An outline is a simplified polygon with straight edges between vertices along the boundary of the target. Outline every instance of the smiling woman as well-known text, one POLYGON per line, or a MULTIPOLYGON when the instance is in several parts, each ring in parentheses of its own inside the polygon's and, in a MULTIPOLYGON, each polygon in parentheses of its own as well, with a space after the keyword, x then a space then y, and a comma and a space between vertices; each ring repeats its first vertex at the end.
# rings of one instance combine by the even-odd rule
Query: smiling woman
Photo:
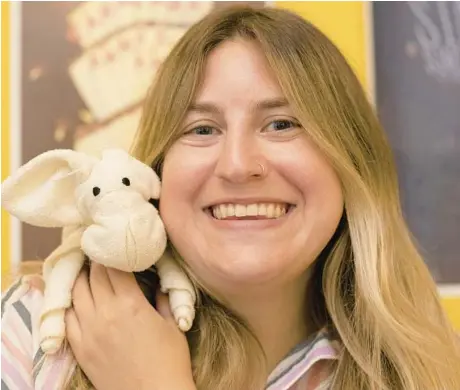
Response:
MULTIPOLYGON (((400 208, 396 175, 391 152, 381 127, 355 75, 337 49, 320 31, 298 16, 283 10, 238 7, 215 11, 193 26, 180 40, 160 68, 146 102, 133 154, 153 167, 163 180, 159 210, 169 236, 171 251, 189 275, 199 293, 196 320, 187 337, 190 356, 184 352, 184 343, 171 329, 145 308, 138 293, 132 293, 133 283, 120 274, 113 278, 115 296, 96 283, 91 287, 81 277, 78 289, 91 303, 91 292, 105 297, 106 306, 101 309, 116 337, 92 333, 92 325, 84 333, 92 343, 90 356, 76 359, 89 378, 78 367, 67 387, 81 389, 100 382, 99 390, 121 388, 119 383, 135 383, 135 388, 194 388, 202 390, 298 390, 329 389, 407 390, 460 388, 460 353, 457 339, 441 307, 432 278, 411 239, 400 208), (127 302, 143 315, 125 316, 127 302), (138 379, 141 362, 145 365, 145 381, 138 379)), ((106 283, 112 271, 94 270, 106 283)), ((47 360, 46 367, 57 367, 58 361, 47 360)), ((158 309, 164 318, 164 298, 158 309)), ((102 319, 93 326, 105 330, 102 319)))
POLYGON ((192 28, 175 48, 163 66, 145 106, 145 114, 134 151, 142 159, 151 163, 162 176, 163 186, 160 208, 174 250, 201 290, 205 308, 198 314, 197 333, 190 335, 196 382, 199 388, 261 388, 270 372, 269 389, 286 389, 298 382, 297 388, 315 389, 315 378, 320 371, 334 389, 406 389, 458 387, 460 379, 456 369, 460 361, 458 344, 441 308, 434 283, 411 238, 400 209, 397 179, 392 155, 382 129, 355 75, 334 45, 314 27, 291 13, 273 9, 255 10, 245 8, 214 13, 192 28), (305 365, 298 371, 288 364, 290 354, 302 341, 326 328, 329 341, 338 340, 335 358, 318 359, 318 364, 305 365), (278 378, 280 367, 297 379, 278 378))

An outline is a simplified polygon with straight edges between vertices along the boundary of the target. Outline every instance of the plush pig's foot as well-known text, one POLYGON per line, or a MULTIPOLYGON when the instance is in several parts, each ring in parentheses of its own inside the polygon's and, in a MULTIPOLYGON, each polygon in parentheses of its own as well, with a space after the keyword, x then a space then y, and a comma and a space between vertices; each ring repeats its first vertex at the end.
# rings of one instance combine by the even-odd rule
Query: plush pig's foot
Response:
POLYGON ((181 290, 173 289, 169 291, 169 297, 170 307, 176 322, 180 330, 184 332, 188 331, 192 326, 195 315, 194 302, 194 298, 190 292, 186 290, 181 290))
POLYGON ((45 354, 53 354, 57 352, 62 346, 65 338, 65 309, 59 309, 44 315, 40 328, 40 345, 42 349, 45 354))

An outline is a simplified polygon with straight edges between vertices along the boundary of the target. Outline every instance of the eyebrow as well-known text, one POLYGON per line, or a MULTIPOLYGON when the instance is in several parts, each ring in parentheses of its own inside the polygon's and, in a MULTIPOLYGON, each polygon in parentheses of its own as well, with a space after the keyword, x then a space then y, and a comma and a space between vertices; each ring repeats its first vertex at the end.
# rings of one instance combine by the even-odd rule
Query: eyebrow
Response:
POLYGON ((255 109, 259 111, 263 111, 272 109, 277 108, 288 107, 289 105, 288 101, 284 98, 276 98, 272 99, 262 100, 255 105, 255 109))
MULTIPOLYGON (((254 111, 265 111, 277 108, 288 107, 289 105, 288 101, 284 98, 271 98, 273 99, 268 99, 257 102, 254 107, 254 111)), ((203 102, 201 103, 193 103, 189 106, 188 111, 190 112, 192 111, 202 113, 209 113, 218 114, 222 111, 215 105, 211 103, 203 102)))

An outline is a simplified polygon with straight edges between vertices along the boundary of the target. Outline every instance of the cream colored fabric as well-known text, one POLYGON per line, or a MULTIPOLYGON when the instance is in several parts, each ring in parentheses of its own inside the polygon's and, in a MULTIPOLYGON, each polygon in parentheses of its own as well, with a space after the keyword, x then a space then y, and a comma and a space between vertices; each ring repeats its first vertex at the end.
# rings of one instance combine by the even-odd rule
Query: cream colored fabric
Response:
POLYGON ((71 304, 71 290, 84 262, 85 253, 92 261, 127 272, 142 271, 156 264, 163 291, 169 292, 171 307, 177 323, 183 331, 190 330, 194 317, 195 291, 189 279, 172 257, 164 253, 167 241, 166 233, 158 211, 149 201, 160 197, 160 180, 151 168, 137 160, 121 149, 110 149, 103 152, 101 159, 71 150, 51 150, 36 157, 21 167, 2 184, 2 206, 9 212, 24 222, 35 226, 63 228, 62 244, 44 260, 43 274, 46 285, 40 329, 41 335, 41 345, 45 353, 54 353, 60 348, 65 337, 64 313, 71 304))

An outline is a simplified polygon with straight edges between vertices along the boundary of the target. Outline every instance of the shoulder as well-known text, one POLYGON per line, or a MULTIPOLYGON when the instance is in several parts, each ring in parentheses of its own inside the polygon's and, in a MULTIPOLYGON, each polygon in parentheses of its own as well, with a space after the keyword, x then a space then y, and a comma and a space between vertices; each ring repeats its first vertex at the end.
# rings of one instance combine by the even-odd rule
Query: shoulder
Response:
POLYGON ((2 336, 13 331, 16 335, 31 336, 34 330, 33 317, 38 317, 43 300, 44 282, 41 276, 37 275, 23 276, 16 280, 2 295, 1 305, 2 317, 2 336))
POLYGON ((43 278, 39 275, 28 275, 18 278, 2 295, 1 306, 2 326, 6 326, 2 330, 2 334, 9 330, 14 330, 16 334, 28 335, 32 334, 34 330, 33 318, 38 318, 43 303, 44 285, 43 278), (14 322, 17 327, 10 327, 14 322))
POLYGON ((64 365, 69 366, 73 360, 70 352, 66 350, 54 356, 45 357, 39 345, 39 332, 40 318, 44 295, 44 279, 39 275, 27 275, 19 278, 2 294, 1 307, 2 339, 2 388, 26 390, 31 389, 58 389, 57 383, 61 380, 64 365))
POLYGON ((6 387, 10 389, 22 388, 27 389, 33 388, 33 378, 31 374, 33 367, 33 359, 36 348, 34 337, 35 333, 34 319, 40 308, 43 298, 43 281, 40 276, 23 276, 14 282, 2 295, 1 305, 2 341, 2 387, 4 382, 6 387))

